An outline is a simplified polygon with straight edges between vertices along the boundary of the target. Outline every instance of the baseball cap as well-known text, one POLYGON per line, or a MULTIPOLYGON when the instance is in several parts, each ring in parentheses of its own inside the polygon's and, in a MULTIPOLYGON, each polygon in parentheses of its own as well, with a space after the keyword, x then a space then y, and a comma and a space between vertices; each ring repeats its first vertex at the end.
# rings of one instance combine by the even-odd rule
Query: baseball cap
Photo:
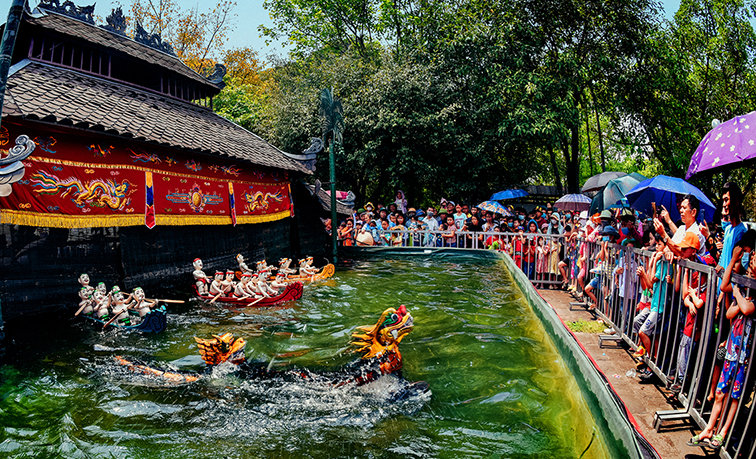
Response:
POLYGON ((700 247, 700 241, 697 234, 693 232, 689 231, 690 232, 686 232, 684 237, 680 244, 680 249, 693 248, 697 251, 700 247))

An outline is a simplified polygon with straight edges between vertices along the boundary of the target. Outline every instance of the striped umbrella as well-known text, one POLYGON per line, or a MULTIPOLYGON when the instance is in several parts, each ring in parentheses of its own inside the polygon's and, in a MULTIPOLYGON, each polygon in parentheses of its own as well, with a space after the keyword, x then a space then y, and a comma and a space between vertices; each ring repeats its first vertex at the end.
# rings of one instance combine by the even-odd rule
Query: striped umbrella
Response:
POLYGON ((495 201, 485 201, 480 203, 477 207, 482 210, 500 214, 508 217, 514 215, 510 211, 499 203, 495 201))
POLYGON ((576 212, 590 209, 591 199, 582 194, 569 194, 562 197, 558 200, 554 204, 557 209, 561 211, 571 211, 576 212))

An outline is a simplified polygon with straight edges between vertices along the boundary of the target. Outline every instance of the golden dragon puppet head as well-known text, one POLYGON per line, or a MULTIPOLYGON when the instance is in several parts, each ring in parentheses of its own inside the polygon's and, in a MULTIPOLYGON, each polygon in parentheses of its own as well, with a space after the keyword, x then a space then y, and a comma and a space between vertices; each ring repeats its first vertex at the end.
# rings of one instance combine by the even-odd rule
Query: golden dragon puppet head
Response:
POLYGON ((201 357, 208 365, 216 365, 228 361, 236 365, 243 363, 246 359, 244 352, 246 341, 242 338, 234 338, 233 333, 226 333, 221 335, 212 335, 213 339, 204 339, 195 337, 201 357))
POLYGON ((376 324, 371 326, 360 326, 352 335, 351 344, 357 347, 355 351, 363 354, 362 359, 378 358, 384 361, 380 366, 384 374, 400 370, 402 366, 402 361, 398 346, 401 341, 413 328, 413 318, 403 304, 397 309, 389 308, 384 311, 376 324))

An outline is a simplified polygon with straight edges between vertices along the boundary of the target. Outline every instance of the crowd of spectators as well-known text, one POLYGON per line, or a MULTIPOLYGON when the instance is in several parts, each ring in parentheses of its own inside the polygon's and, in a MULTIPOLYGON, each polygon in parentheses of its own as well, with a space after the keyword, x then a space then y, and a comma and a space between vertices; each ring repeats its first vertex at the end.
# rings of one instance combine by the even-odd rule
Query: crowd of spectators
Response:
MULTIPOLYGON (((679 391, 694 347, 699 338, 706 304, 716 304, 716 316, 725 313, 727 329, 718 349, 709 398, 712 408, 707 427, 689 441, 691 445, 721 446, 731 425, 742 391, 753 338, 752 327, 754 309, 753 290, 742 290, 732 282, 733 273, 756 278, 756 257, 750 256, 756 242, 756 232, 743 222, 742 192, 735 183, 724 185, 721 220, 718 224, 702 222, 699 199, 692 195, 680 196, 678 200, 679 220, 674 222, 666 208, 660 208, 658 214, 644 219, 631 208, 607 210, 590 216, 585 212, 560 212, 550 203, 527 212, 523 207, 510 207, 505 215, 443 199, 439 207, 411 208, 400 191, 395 202, 388 205, 368 203, 336 227, 339 243, 345 246, 424 246, 490 249, 506 252, 538 288, 567 289, 585 302, 590 310, 597 308, 630 321, 630 331, 639 343, 635 356, 640 360, 658 353, 658 341, 652 338, 670 325, 659 323, 673 297, 681 301, 685 324, 677 346, 676 369, 668 376, 670 389, 679 391), (681 274, 680 260, 712 266, 718 275, 715 292, 706 292, 707 278, 704 270, 681 274), (601 302, 633 305, 633 310, 617 310, 601 302), (631 251, 629 258, 622 254, 629 248, 643 249, 647 252, 631 251), (716 302, 705 301, 710 294, 716 295, 716 302)), ((653 374, 647 367, 641 374, 641 380, 652 378, 653 374)), ((616 333, 616 329, 608 328, 605 333, 616 333)))

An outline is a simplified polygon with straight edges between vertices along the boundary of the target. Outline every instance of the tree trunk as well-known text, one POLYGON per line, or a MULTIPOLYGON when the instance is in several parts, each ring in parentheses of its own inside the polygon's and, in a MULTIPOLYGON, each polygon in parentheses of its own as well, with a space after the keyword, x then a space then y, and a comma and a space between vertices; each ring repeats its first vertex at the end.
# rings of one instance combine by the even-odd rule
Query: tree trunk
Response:
POLYGON ((565 144, 563 150, 566 166, 567 190, 570 194, 579 193, 579 156, 579 125, 575 122, 570 129, 570 138, 569 144, 565 144))
POLYGON ((563 194, 563 190, 561 180, 559 169, 556 160, 556 156, 552 147, 550 145, 549 150, 550 157, 555 178, 556 188, 558 194, 561 195, 563 194))
POLYGON ((592 148, 590 136, 590 115, 587 111, 586 116, 586 125, 587 143, 589 158, 590 175, 592 176, 594 175, 592 155, 592 148))
POLYGON ((593 92, 592 87, 590 87, 591 96, 595 113, 597 125, 597 133, 599 142, 600 154, 601 160, 602 172, 606 172, 605 151, 604 151, 602 134, 598 109, 595 96, 593 92))

